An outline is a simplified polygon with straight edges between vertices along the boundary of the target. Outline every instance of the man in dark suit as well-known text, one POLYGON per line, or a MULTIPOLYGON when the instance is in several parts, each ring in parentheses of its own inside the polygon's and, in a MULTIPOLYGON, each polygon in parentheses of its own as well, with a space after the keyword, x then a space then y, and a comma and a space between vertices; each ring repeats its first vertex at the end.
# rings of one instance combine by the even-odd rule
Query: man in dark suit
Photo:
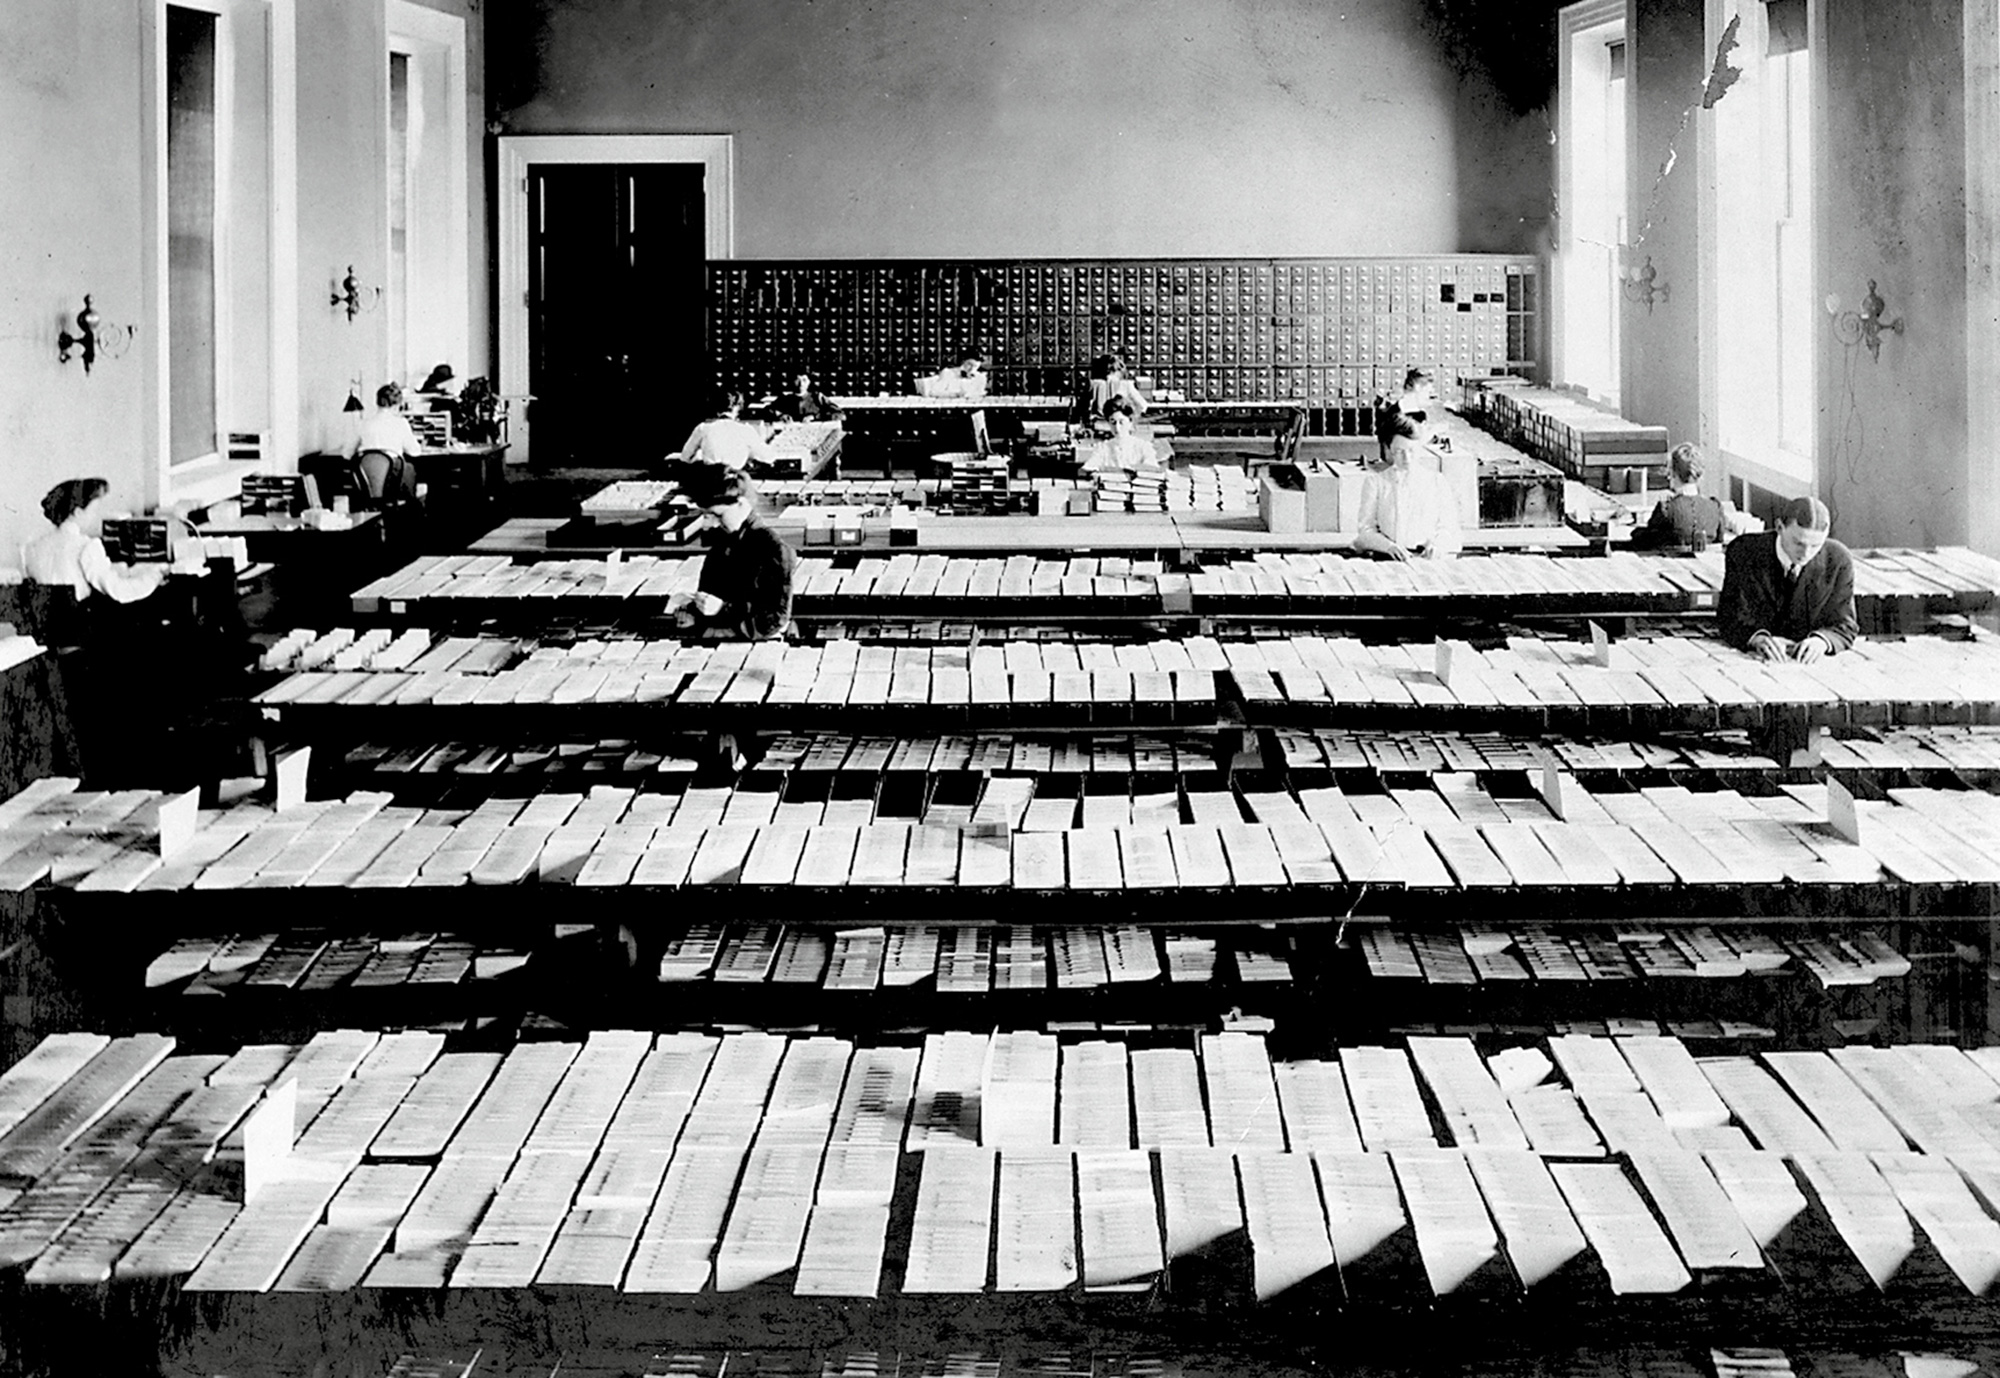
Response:
POLYGON ((1859 631, 1853 598, 1853 565, 1847 548, 1829 537, 1830 512, 1816 497, 1795 498, 1780 513, 1776 531, 1740 536, 1727 549, 1718 616, 1721 635, 1730 644, 1772 661, 1790 660, 1807 663, 1850 647, 1859 631))

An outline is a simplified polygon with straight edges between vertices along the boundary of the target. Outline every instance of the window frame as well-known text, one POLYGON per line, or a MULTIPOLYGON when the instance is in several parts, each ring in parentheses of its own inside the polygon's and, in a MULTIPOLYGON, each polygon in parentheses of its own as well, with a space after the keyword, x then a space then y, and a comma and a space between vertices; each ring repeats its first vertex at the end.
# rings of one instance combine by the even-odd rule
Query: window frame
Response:
POLYGON ((141 59, 141 250, 144 312, 138 327, 148 445, 154 457, 146 469, 149 506, 197 506, 234 495, 245 473, 291 471, 298 451, 297 88, 296 0, 137 0, 141 59), (171 461, 170 357, 167 251, 167 11, 171 6, 217 16, 216 334, 217 450, 177 464, 171 461), (261 103, 266 123, 266 231, 269 361, 264 400, 269 421, 261 460, 230 460, 227 454, 235 407, 233 304, 235 300, 229 228, 239 98, 233 78, 240 25, 259 27, 267 58, 261 103))
MULTIPOLYGON (((1786 497, 1818 495, 1824 483, 1825 424, 1822 405, 1831 385, 1823 321, 1813 307, 1820 295, 1828 231, 1818 173, 1825 147, 1826 90, 1825 0, 1805 0, 1807 15, 1806 71, 1810 88, 1806 149, 1810 255, 1807 315, 1811 321, 1813 405, 1809 408, 1811 453, 1780 450, 1777 444, 1733 447, 1723 442, 1723 332, 1727 307, 1723 285, 1721 141, 1717 130, 1718 112, 1730 99, 1748 96, 1764 111, 1767 99, 1763 72, 1749 73, 1712 109, 1698 112, 1697 153, 1704 172, 1699 184, 1701 318, 1700 359, 1703 442, 1720 457, 1726 481, 1751 483, 1786 497)), ((1712 56, 1735 6, 1739 14, 1756 6, 1756 21, 1741 24, 1733 62, 1740 67, 1768 62, 1765 0, 1705 0, 1705 51, 1712 56)), ((1781 315, 1771 326, 1780 330, 1781 315)))
POLYGON ((167 371, 168 415, 167 443, 162 452, 162 461, 170 475, 220 463, 226 448, 227 414, 232 396, 234 329, 228 304, 233 301, 228 207, 232 204, 235 106, 234 82, 230 78, 236 59, 236 45, 227 5, 218 0, 161 0, 160 15, 162 78, 159 115, 163 123, 160 136, 163 202, 169 199, 167 89, 165 74, 168 57, 166 33, 170 12, 177 10, 214 16, 214 176, 209 212, 213 261, 211 294, 215 449, 178 461, 173 458, 171 308, 170 292, 163 291, 162 329, 167 332, 168 346, 162 357, 167 371))
MULTIPOLYGON (((387 156, 393 138, 389 69, 392 53, 408 57, 414 121, 427 84, 441 73, 443 81, 444 129, 433 136, 442 153, 443 200, 450 223, 440 236, 448 281, 439 297, 451 300, 449 323, 442 333, 444 354, 461 373, 473 367, 471 325, 474 286, 469 259, 470 203, 469 141, 471 137, 469 81, 469 40, 465 18, 406 0, 386 0, 386 42, 380 68, 380 117, 384 152, 382 224, 385 289, 391 236, 387 156)), ((416 385, 440 359, 418 359, 411 344, 421 333, 412 328, 416 303, 427 294, 407 289, 401 302, 385 302, 385 309, 401 309, 404 359, 386 357, 387 376, 416 385)), ((411 196, 404 257, 414 279, 421 243, 428 244, 417 196, 411 196)), ((420 190, 414 164, 406 172, 406 186, 412 194, 420 190)))
MULTIPOLYGON (((1550 383, 1572 383, 1569 313, 1578 300, 1571 274, 1579 271, 1577 227, 1570 208, 1581 204, 1572 120, 1578 112, 1576 49, 1580 42, 1623 43, 1626 56, 1626 112, 1621 139, 1626 155, 1627 188, 1620 220, 1629 217, 1631 153, 1631 78, 1634 56, 1633 29, 1626 0, 1578 0, 1558 13, 1558 71, 1555 150, 1558 206, 1557 235, 1550 275, 1550 383)), ((1616 407, 1624 395, 1622 372, 1625 358, 1622 292, 1611 299, 1609 326, 1616 356, 1610 393, 1592 395, 1616 407)), ((1622 265, 1623 245, 1619 246, 1612 260, 1614 271, 1622 265)))

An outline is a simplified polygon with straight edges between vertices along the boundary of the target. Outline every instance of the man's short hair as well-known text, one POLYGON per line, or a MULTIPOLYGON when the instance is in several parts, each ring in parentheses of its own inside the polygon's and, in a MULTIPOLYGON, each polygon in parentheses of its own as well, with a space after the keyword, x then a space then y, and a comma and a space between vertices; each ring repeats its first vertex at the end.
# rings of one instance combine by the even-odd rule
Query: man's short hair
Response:
POLYGON ((731 505, 745 499, 754 499, 756 495, 755 485, 749 474, 741 470, 724 468, 718 465, 695 465, 682 485, 684 493, 698 506, 705 508, 731 505))
POLYGON ((1779 508, 1778 515, 1780 525, 1796 525, 1809 530, 1823 533, 1830 531, 1831 514, 1825 503, 1816 497, 1802 496, 1790 500, 1779 508))

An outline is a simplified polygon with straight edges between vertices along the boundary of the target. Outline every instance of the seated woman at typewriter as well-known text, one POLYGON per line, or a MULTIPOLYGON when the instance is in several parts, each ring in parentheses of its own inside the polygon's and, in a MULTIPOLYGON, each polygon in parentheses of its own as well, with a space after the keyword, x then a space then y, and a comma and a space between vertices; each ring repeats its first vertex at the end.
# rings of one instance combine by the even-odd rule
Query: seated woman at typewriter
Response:
POLYGON ((1689 548, 1699 551, 1726 538, 1728 528, 1724 506, 1717 498, 1701 495, 1698 485, 1704 469, 1700 451, 1694 444, 1683 442, 1671 451, 1668 468, 1673 491, 1658 502, 1646 526, 1634 534, 1633 546, 1644 548, 1689 548))
POLYGON ((353 465, 356 486, 362 497, 373 503, 392 503, 414 496, 414 485, 410 476, 409 461, 421 448, 407 417, 402 412, 403 391, 399 384, 389 381, 376 390, 376 410, 365 415, 341 452, 353 465))
POLYGON ((1452 493, 1438 471, 1415 460, 1421 453, 1416 422, 1398 412, 1386 412, 1378 429, 1379 455, 1369 461, 1362 481, 1355 551, 1401 561, 1416 558, 1445 559, 1454 557, 1463 546, 1461 519, 1452 493))
POLYGON ((762 428, 739 419, 745 398, 741 392, 723 388, 716 393, 710 418, 698 424, 681 450, 668 459, 684 466, 705 465, 721 470, 742 471, 753 463, 770 463, 772 459, 762 428))
POLYGON ((771 411, 784 419, 798 421, 830 421, 838 419, 842 413, 841 408, 816 390, 809 372, 800 371, 795 377, 795 388, 792 393, 780 395, 771 403, 771 411))
POLYGON ((104 509, 110 485, 105 479, 93 477, 59 482, 42 498, 42 511, 55 528, 31 541, 22 552, 27 579, 41 585, 71 588, 80 604, 98 593, 116 603, 131 603, 146 598, 159 588, 167 572, 166 565, 126 565, 111 560, 101 537, 104 509))

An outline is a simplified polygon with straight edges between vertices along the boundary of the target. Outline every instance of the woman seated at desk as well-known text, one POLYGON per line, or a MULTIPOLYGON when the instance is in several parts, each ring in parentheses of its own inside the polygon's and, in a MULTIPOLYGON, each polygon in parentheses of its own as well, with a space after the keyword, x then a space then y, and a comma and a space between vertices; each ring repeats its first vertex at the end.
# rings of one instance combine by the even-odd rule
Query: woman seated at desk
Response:
POLYGON ((376 409, 362 418, 357 430, 340 452, 352 462, 355 482, 361 496, 375 505, 401 501, 414 495, 414 484, 410 476, 409 461, 421 448, 407 417, 402 412, 403 391, 399 384, 389 381, 376 390, 376 409))
POLYGON ((721 470, 742 471, 753 463, 771 463, 773 458, 761 428, 739 419, 745 398, 741 392, 722 388, 716 395, 710 418, 698 424, 681 450, 668 459, 681 465, 709 465, 721 470))
POLYGON ((797 555, 756 513, 756 489, 750 477, 741 471, 711 469, 689 476, 687 493, 716 525, 694 594, 677 595, 669 606, 682 626, 720 629, 733 637, 757 641, 783 637, 789 628, 797 555))
POLYGON ((70 588, 80 604, 99 594, 116 603, 132 603, 148 597, 159 588, 167 572, 167 565, 127 565, 111 561, 101 537, 109 481, 94 477, 59 482, 42 498, 42 511, 55 528, 31 541, 22 552, 26 578, 41 585, 70 588))
POLYGON ((1155 440, 1137 434, 1135 409, 1128 399, 1116 396, 1109 405, 1108 414, 1112 430, 1111 436, 1097 444, 1089 467, 1093 472, 1159 470, 1164 468, 1155 440))
POLYGON ((1080 418, 1086 425, 1109 419, 1113 403, 1119 401, 1126 403, 1134 417, 1145 413, 1147 403, 1126 375, 1126 363, 1122 356, 1112 353, 1100 356, 1092 362, 1087 391, 1078 397, 1077 410, 1080 418))
POLYGON ((1379 455, 1367 462, 1367 471, 1362 480, 1355 551, 1397 560, 1453 558, 1463 547, 1461 520, 1453 495, 1437 469, 1421 462, 1416 422, 1397 412, 1384 417, 1378 431, 1379 455))
POLYGON ((771 405, 771 411, 782 418, 795 421, 832 421, 840 418, 843 409, 815 389, 810 373, 800 371, 795 377, 795 392, 777 397, 771 405))
POLYGON ((1634 534, 1634 547, 1660 549, 1690 548, 1698 552, 1728 537, 1727 515, 1721 500, 1700 494, 1698 485, 1704 469, 1701 453, 1695 444, 1684 442, 1671 451, 1668 468, 1673 491, 1658 501, 1646 526, 1634 534))

